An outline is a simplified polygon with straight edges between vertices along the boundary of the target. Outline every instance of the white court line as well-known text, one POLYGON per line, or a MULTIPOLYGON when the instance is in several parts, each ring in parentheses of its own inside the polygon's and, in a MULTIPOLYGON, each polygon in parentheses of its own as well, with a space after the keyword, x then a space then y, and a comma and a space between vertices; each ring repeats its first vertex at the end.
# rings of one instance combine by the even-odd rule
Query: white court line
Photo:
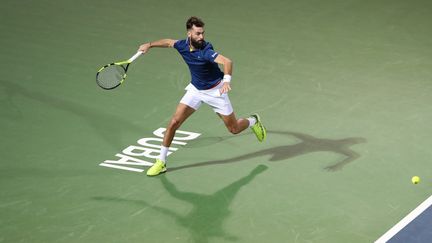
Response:
POLYGON ((407 225, 422 213, 430 206, 432 205, 432 196, 431 196, 427 199, 415 209, 399 222, 399 223, 394 226, 382 236, 377 240, 376 239, 375 243, 384 243, 388 241, 389 240, 407 225))

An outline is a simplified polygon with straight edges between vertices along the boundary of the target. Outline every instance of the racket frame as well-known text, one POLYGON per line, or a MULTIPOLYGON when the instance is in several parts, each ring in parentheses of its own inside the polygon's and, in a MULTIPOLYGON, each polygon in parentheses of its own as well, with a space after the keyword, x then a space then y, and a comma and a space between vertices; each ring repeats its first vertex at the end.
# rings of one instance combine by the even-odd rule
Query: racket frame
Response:
POLYGON ((125 61, 111 63, 104 66, 99 69, 96 75, 96 82, 98 85, 100 87, 106 90, 111 90, 119 86, 123 83, 127 76, 127 71, 130 64, 143 54, 143 52, 142 51, 138 51, 137 53, 132 56, 132 57, 125 61), (123 68, 125 73, 124 73, 122 78, 117 85, 109 88, 105 87, 102 86, 98 81, 98 77, 101 71, 106 68, 114 65, 119 66, 123 68))

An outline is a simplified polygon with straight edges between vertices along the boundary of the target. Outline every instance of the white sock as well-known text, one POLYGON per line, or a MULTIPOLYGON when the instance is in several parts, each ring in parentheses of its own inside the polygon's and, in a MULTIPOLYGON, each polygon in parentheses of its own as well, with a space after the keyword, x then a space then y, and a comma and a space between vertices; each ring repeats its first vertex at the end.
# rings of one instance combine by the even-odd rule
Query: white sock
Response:
POLYGON ((166 159, 168 152, 168 147, 162 146, 160 152, 160 158, 158 158, 166 164, 166 159))
POLYGON ((249 121, 249 127, 251 127, 256 124, 256 119, 254 117, 250 117, 246 119, 249 121))

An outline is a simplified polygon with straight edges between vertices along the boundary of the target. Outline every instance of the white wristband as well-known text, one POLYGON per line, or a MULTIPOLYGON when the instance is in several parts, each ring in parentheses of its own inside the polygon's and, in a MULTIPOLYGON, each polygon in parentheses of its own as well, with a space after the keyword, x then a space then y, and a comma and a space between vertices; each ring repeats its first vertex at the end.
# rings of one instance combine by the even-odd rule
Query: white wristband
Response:
POLYGON ((227 83, 231 82, 231 80, 232 76, 228 74, 225 74, 222 81, 223 83, 227 83))

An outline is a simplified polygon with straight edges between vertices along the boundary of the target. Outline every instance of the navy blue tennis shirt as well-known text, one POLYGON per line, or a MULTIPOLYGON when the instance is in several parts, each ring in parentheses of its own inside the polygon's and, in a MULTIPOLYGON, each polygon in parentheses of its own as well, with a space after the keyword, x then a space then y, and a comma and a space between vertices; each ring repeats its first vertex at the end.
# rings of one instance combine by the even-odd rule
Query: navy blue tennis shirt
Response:
POLYGON ((189 46, 189 42, 188 38, 183 40, 179 40, 175 42, 174 47, 181 55, 188 66, 190 70, 191 76, 191 83, 199 90, 204 90, 212 88, 220 82, 224 75, 224 73, 219 69, 218 64, 214 61, 218 55, 218 53, 214 51, 211 43, 205 42, 201 49, 195 49, 191 51, 189 46))

